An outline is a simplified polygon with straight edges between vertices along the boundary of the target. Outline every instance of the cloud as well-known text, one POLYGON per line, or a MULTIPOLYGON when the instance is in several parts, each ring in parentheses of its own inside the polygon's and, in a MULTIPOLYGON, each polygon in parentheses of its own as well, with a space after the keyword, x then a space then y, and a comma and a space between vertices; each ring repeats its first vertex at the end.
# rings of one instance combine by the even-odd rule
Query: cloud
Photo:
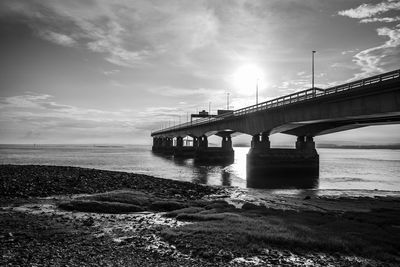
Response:
POLYGON ((38 34, 42 37, 42 38, 57 44, 68 47, 71 47, 76 44, 76 41, 72 38, 71 37, 64 34, 57 33, 52 31, 43 31, 38 34))
POLYGON ((128 109, 113 111, 109 111, 79 107, 56 102, 53 96, 46 94, 27 94, 0 98, 0 113, 1 111, 0 123, 7 131, 1 131, 0 142, 12 140, 25 143, 27 139, 46 142, 50 142, 62 137, 66 140, 72 140, 73 143, 75 138, 85 138, 85 140, 90 142, 90 136, 95 136, 101 140, 118 140, 117 137, 121 137, 123 142, 128 142, 133 137, 135 132, 145 133, 155 129, 159 129, 162 125, 167 126, 168 122, 175 123, 186 121, 186 114, 187 106, 181 105, 178 107, 161 107, 147 108, 140 110, 128 109))
POLYGON ((94 52, 103 54, 106 60, 117 65, 127 67, 136 67, 138 63, 143 64, 155 57, 168 57, 175 56, 175 60, 184 62, 186 59, 178 57, 213 43, 218 33, 218 20, 210 9, 201 2, 188 2, 184 5, 179 1, 149 1, 145 0, 129 1, 100 0, 94 1, 36 0, 27 1, 23 0, 4 0, 0 5, 2 10, 0 14, 9 14, 21 16, 26 23, 36 31, 41 38, 65 46, 71 46, 77 44, 94 52))
POLYGON ((398 60, 400 57, 400 27, 398 26, 392 29, 387 27, 378 28, 377 31, 378 35, 385 36, 389 38, 385 43, 379 46, 367 49, 360 52, 355 55, 353 59, 358 66, 362 68, 363 73, 357 74, 355 77, 355 79, 361 78, 375 74, 378 74, 391 69, 398 67, 398 60))
POLYGON ((400 16, 395 16, 397 17, 386 17, 378 18, 380 17, 371 18, 367 18, 360 20, 360 23, 364 23, 379 22, 385 22, 387 23, 400 21, 400 16))
POLYGON ((114 70, 110 70, 106 71, 107 70, 103 71, 104 76, 105 75, 108 76, 116 74, 120 72, 120 70, 116 69, 112 69, 114 70))
MULTIPOLYGON (((383 36, 388 38, 383 44, 363 50, 353 56, 353 60, 362 72, 354 75, 354 77, 348 80, 359 79, 394 69, 398 67, 398 59, 400 56, 400 25, 392 27, 379 27, 376 29, 378 36, 383 36)), ((360 19, 359 23, 369 23, 373 22, 382 23, 386 23, 395 22, 400 20, 400 16, 390 17, 391 16, 383 17, 375 17, 378 15, 392 11, 400 10, 400 2, 396 0, 390 0, 375 4, 362 4, 356 8, 339 11, 338 15, 345 16, 356 19, 360 19)))
POLYGON ((346 10, 340 11, 337 13, 342 16, 346 16, 352 18, 361 19, 368 18, 385 13, 389 11, 396 10, 400 10, 400 2, 397 0, 391 0, 383 2, 373 5, 375 4, 363 4, 355 8, 350 9, 346 10))
POLYGON ((356 49, 344 51, 341 52, 342 55, 350 54, 355 53, 360 50, 358 48, 356 49))
POLYGON ((179 88, 168 86, 161 86, 163 87, 154 88, 150 88, 149 91, 155 94, 160 95, 171 97, 184 96, 202 96, 207 97, 211 95, 220 94, 226 93, 224 92, 226 91, 221 89, 205 88, 179 88))

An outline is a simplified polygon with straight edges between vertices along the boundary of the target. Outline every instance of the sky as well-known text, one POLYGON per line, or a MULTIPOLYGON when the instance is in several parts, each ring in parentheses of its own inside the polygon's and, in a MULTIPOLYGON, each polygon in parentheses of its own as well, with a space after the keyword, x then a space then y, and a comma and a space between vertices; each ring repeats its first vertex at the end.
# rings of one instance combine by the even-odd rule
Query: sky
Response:
MULTIPOLYGON (((212 114, 219 109, 226 109, 229 92, 229 109, 238 109, 255 103, 255 88, 258 83, 260 102, 311 87, 311 51, 315 49, 315 86, 324 88, 400 68, 400 0, 361 1, 357 0, 267 0, 195 0, 119 0, 0 0, 0 143, 25 144, 60 143, 75 144, 147 144, 151 143, 150 131, 185 121, 189 114, 211 107, 212 114)), ((375 144, 400 143, 400 125, 370 127, 317 137, 317 142, 375 144)), ((275 142, 286 142, 285 136, 278 135, 275 142)))

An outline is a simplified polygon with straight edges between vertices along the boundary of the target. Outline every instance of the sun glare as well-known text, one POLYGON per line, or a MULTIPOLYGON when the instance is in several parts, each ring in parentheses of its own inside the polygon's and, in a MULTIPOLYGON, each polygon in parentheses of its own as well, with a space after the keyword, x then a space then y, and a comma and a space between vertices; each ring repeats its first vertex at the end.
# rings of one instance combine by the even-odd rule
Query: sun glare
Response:
POLYGON ((250 94, 254 93, 254 90, 257 84, 257 82, 260 87, 260 83, 263 82, 263 74, 262 70, 258 67, 254 65, 244 65, 236 70, 233 74, 232 77, 232 81, 233 85, 238 92, 244 94, 250 94))

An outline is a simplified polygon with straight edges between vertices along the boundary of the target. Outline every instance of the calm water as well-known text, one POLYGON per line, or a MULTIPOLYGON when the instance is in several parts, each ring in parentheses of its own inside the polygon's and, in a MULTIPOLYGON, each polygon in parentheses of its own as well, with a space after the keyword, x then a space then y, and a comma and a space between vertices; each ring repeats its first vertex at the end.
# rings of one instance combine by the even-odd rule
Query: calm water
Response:
MULTIPOLYGON (((29 164, 52 165, 65 165, 140 173, 177 180, 188 181, 205 184, 246 187, 246 155, 249 149, 241 147, 235 147, 235 162, 227 166, 203 166, 194 164, 193 159, 177 160, 172 157, 160 156, 153 154, 150 146, 48 146, 0 145, 0 164, 29 164)), ((318 152, 320 156, 320 175, 315 187, 321 191, 350 191, 355 190, 367 192, 371 190, 396 191, 400 193, 400 150, 374 149, 325 149, 319 148, 318 152)))

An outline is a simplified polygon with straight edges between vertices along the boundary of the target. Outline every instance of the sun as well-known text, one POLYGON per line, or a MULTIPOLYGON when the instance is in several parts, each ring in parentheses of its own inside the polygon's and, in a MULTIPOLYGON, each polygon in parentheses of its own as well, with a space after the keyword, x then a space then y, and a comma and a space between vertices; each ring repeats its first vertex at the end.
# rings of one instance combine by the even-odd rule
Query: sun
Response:
POLYGON ((261 69, 255 65, 245 65, 240 67, 232 74, 232 83, 234 87, 239 93, 247 95, 255 93, 253 92, 257 85, 257 82, 258 86, 263 79, 263 73, 261 69))

